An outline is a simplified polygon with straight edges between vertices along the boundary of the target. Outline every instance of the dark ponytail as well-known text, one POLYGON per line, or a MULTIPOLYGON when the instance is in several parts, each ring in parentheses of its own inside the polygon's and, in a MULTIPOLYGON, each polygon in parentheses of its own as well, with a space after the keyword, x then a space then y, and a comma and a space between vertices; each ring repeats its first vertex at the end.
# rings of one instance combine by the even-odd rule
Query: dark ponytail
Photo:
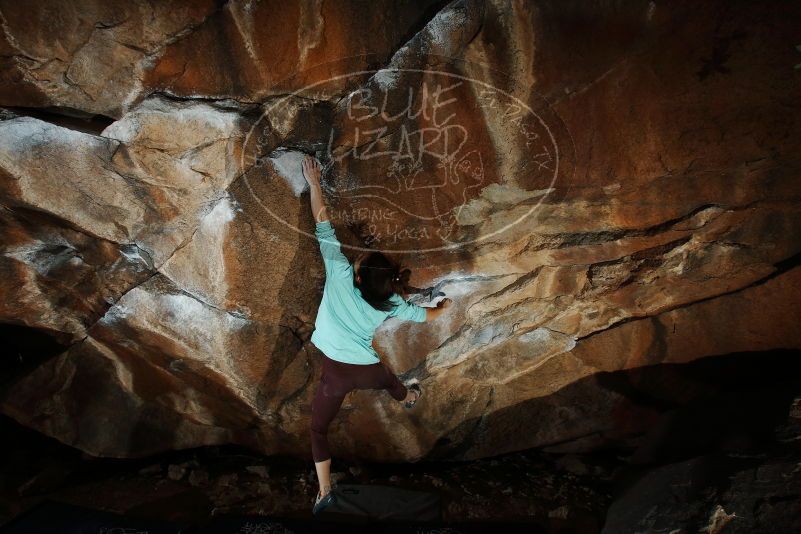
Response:
POLYGON ((411 273, 409 269, 402 269, 400 264, 389 258, 380 252, 371 252, 360 264, 357 274, 361 280, 358 285, 354 279, 354 284, 360 291, 364 299, 374 308, 381 311, 391 311, 395 306, 390 300, 393 294, 403 294, 411 273))

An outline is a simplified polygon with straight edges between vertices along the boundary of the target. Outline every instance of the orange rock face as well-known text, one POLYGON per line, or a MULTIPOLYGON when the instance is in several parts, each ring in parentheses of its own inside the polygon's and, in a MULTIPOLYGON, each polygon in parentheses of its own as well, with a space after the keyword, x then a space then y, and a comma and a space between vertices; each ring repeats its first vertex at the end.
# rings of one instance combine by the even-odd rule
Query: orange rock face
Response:
POLYGON ((584 451, 629 440, 646 430, 653 414, 634 394, 648 383, 616 388, 602 374, 737 352, 801 347, 801 267, 801 207, 798 58, 791 39, 799 7, 643 2, 622 6, 458 0, 445 5, 433 2, 258 2, 86 3, 81 9, 39 2, 34 10, 0 2, 3 19, 0 133, 1 320, 26 334, 53 336, 64 352, 5 384, 0 409, 22 423, 95 455, 138 456, 167 449, 234 442, 262 451, 310 457, 310 407, 323 356, 309 341, 325 279, 299 159, 312 152, 324 163, 323 187, 330 215, 347 256, 374 249, 393 254, 411 269, 416 303, 442 291, 455 302, 448 314, 428 324, 388 321, 377 331, 374 346, 398 375, 419 380, 427 393, 412 413, 381 392, 357 391, 348 396, 330 434, 333 454, 374 460, 469 459, 535 446, 564 451, 584 451), (104 115, 95 130, 74 128, 75 119, 104 115))
POLYGON ((276 1, 227 3, 186 38, 168 45, 142 81, 148 87, 186 97, 201 95, 220 98, 229 97, 242 101, 260 101, 270 95, 295 92, 299 88, 326 82, 326 95, 334 96, 347 86, 330 79, 342 75, 343 66, 356 70, 366 70, 381 64, 412 35, 437 3, 432 0, 417 0, 404 2, 387 2, 369 9, 360 1, 332 2, 282 2, 276 1), (203 53, 204 61, 197 61, 198 52, 203 53))

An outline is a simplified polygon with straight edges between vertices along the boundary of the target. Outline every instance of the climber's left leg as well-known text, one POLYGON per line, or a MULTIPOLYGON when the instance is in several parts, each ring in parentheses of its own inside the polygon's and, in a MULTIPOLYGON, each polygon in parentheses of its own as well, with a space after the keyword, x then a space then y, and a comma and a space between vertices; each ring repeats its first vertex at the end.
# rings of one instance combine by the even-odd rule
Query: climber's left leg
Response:
POLYGON ((345 396, 345 393, 333 394, 326 394, 326 386, 324 378, 318 385, 312 405, 311 430, 312 452, 315 463, 327 460, 331 457, 328 445, 327 433, 329 425, 336 415, 340 408, 345 396))
POLYGON ((331 457, 321 462, 315 462, 315 467, 317 474, 320 490, 319 488, 320 495, 324 495, 330 492, 331 486, 330 474, 331 470, 331 457))
POLYGON ((339 380, 336 374, 331 372, 330 363, 324 360, 323 373, 312 402, 311 435, 312 453, 316 468, 321 492, 325 494, 331 489, 330 472, 331 458, 327 436, 329 425, 338 412, 349 388, 339 380))

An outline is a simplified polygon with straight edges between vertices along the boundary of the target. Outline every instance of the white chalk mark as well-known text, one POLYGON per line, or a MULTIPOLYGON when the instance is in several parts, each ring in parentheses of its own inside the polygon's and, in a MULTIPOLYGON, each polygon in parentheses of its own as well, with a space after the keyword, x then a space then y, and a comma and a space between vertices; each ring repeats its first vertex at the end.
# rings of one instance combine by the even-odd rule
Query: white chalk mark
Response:
POLYGON ((300 197, 301 193, 307 189, 308 185, 302 173, 301 163, 306 154, 298 151, 282 150, 276 152, 269 158, 278 174, 283 178, 292 190, 295 197, 300 197))

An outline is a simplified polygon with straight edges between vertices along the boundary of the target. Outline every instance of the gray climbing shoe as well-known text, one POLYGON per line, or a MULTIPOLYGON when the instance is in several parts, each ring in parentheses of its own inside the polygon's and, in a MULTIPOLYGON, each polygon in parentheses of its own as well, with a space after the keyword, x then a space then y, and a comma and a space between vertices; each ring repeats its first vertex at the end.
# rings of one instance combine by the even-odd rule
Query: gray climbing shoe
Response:
POLYGON ((332 488, 325 496, 321 496, 321 493, 318 491, 313 509, 313 514, 317 515, 324 509, 332 504, 336 503, 336 497, 332 488))
POLYGON ((422 395, 422 391, 420 385, 417 383, 415 383, 408 386, 408 390, 414 391, 416 395, 414 399, 410 401, 404 403, 405 408, 410 409, 412 408, 422 395))

